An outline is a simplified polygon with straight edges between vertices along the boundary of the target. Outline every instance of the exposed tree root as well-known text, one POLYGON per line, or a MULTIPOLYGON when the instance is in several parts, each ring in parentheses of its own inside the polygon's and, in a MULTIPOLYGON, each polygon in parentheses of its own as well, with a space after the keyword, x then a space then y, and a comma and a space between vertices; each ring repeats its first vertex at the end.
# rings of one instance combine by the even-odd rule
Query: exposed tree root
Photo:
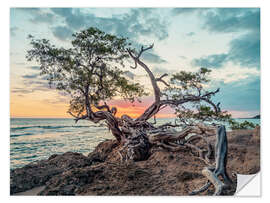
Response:
MULTIPOLYGON (((125 142, 122 147, 119 151, 120 158, 124 161, 130 160, 137 161, 145 160, 150 156, 150 151, 151 146, 156 146, 160 147, 169 151, 175 152, 180 151, 187 148, 193 150, 199 155, 196 157, 205 162, 208 166, 203 169, 202 173, 208 180, 206 184, 199 189, 191 192, 190 195, 195 195, 204 191, 208 189, 211 184, 213 184, 215 188, 215 191, 213 195, 222 195, 225 187, 232 182, 226 172, 227 156, 227 141, 226 130, 224 126, 214 127, 216 133, 215 156, 214 162, 210 164, 210 157, 213 152, 212 146, 209 142, 206 137, 200 134, 192 135, 193 132, 199 133, 203 133, 207 132, 207 126, 203 125, 198 125, 201 127, 194 126, 184 129, 183 131, 174 133, 170 132, 166 135, 164 131, 162 134, 155 134, 153 138, 149 141, 148 137, 144 131, 140 130, 129 130, 133 133, 127 137, 125 142), (202 149, 191 142, 199 139, 202 139, 207 145, 206 149, 202 149), (223 178, 224 184, 219 178, 220 175, 223 178), (187 135, 191 135, 190 137, 187 135)), ((210 127, 209 126, 208 132, 213 132, 213 127, 210 127)))
POLYGON ((147 136, 145 132, 141 131, 134 131, 132 135, 127 138, 127 140, 119 151, 120 156, 122 161, 132 160, 135 161, 139 161, 147 159, 149 155, 149 151, 151 146, 147 136))
POLYGON ((192 191, 192 192, 188 194, 190 195, 194 195, 198 194, 207 190, 211 184, 211 182, 209 181, 204 185, 200 188, 200 189, 192 191))

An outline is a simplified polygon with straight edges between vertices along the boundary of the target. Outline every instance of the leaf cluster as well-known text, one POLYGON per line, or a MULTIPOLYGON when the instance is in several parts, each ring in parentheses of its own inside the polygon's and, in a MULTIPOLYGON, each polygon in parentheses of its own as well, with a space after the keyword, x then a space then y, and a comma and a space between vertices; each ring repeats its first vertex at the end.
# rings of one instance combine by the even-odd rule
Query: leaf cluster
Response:
POLYGON ((252 122, 245 121, 241 123, 236 121, 237 120, 231 119, 227 122, 229 122, 230 127, 232 130, 245 129, 252 129, 256 127, 255 124, 251 123, 252 122))
POLYGON ((216 111, 219 110, 219 106, 212 101, 212 97, 220 90, 212 91, 207 90, 207 83, 210 81, 208 77, 211 71, 206 68, 200 68, 197 72, 193 72, 181 71, 179 73, 173 74, 170 80, 170 86, 166 88, 163 94, 168 97, 166 98, 174 101, 188 101, 188 103, 184 102, 182 103, 180 102, 179 105, 172 107, 175 109, 175 113, 178 119, 177 120, 179 125, 193 125, 199 122, 205 122, 224 121, 229 119, 231 115, 224 111, 216 111))

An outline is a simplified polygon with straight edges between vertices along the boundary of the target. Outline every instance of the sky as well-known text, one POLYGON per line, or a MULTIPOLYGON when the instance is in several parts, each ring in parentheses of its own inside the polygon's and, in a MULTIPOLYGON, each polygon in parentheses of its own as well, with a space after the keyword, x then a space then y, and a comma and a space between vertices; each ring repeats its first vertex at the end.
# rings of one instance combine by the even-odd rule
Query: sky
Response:
MULTIPOLYGON (((209 88, 214 90, 219 87, 221 92, 215 96, 214 101, 221 102, 221 108, 228 111, 235 117, 247 117, 254 116, 260 113, 260 9, 254 8, 130 8, 11 8, 10 13, 10 111, 11 117, 57 117, 61 118, 70 116, 66 113, 69 101, 68 97, 53 89, 49 89, 46 81, 39 74, 38 64, 26 60, 25 56, 30 47, 27 37, 30 33, 37 38, 45 38, 60 47, 69 47, 73 33, 89 27, 96 27, 108 33, 129 38, 132 42, 133 46, 137 48, 141 45, 148 45, 154 43, 154 48, 143 56, 143 60, 150 68, 157 77, 165 73, 172 74, 182 70, 189 71, 195 71, 202 67, 206 67, 212 70, 210 77, 211 81, 209 88)), ((120 114, 125 113, 135 117, 141 114, 153 100, 150 80, 146 77, 146 73, 139 67, 135 70, 125 67, 125 71, 129 71, 129 76, 144 86, 150 95, 142 99, 143 103, 136 103, 130 109, 131 105, 117 98, 109 103, 118 108, 120 114)), ((172 110, 168 108, 159 113, 158 117, 172 117, 172 110)))

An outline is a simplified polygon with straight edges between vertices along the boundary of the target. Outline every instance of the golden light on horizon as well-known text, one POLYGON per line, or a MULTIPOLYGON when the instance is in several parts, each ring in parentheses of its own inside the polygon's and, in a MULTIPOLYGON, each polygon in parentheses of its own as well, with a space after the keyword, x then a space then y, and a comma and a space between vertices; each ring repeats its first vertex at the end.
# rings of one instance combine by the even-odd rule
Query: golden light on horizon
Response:
POLYGON ((49 93, 49 92, 37 92, 33 93, 20 95, 14 94, 16 93, 11 93, 10 98, 10 117, 19 117, 40 118, 67 118, 71 116, 66 113, 68 109, 68 103, 53 103, 55 100, 55 96, 58 96, 53 92, 49 93))
MULTIPOLYGON (((11 93, 10 98, 10 117, 14 118, 18 117, 25 118, 73 118, 67 113, 69 104, 68 102, 55 102, 55 99, 58 95, 53 92, 51 93, 47 92, 37 93, 33 93, 29 94, 19 95, 11 93)), ((145 103, 137 103, 134 105, 127 102, 123 102, 123 100, 114 100, 110 101, 110 107, 117 107, 117 112, 116 116, 120 117, 125 114, 129 115, 130 117, 135 118, 139 117, 147 108, 151 103, 147 98, 145 103)), ((174 114, 169 110, 164 109, 155 116, 158 118, 169 118, 174 117, 174 114)))

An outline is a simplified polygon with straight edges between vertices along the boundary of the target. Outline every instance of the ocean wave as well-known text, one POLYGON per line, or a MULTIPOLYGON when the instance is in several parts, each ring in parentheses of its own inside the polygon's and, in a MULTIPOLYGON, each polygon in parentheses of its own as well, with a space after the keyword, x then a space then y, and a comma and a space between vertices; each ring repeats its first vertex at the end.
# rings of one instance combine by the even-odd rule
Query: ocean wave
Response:
POLYGON ((19 130, 21 130, 33 128, 49 129, 54 129, 69 128, 82 128, 97 127, 101 127, 99 126, 94 125, 80 126, 68 126, 70 125, 64 126, 43 126, 37 125, 39 126, 29 126, 13 127, 9 128, 14 131, 19 130))
POLYGON ((22 136, 33 135, 33 133, 23 133, 21 134, 11 134, 11 137, 17 137, 22 136))

